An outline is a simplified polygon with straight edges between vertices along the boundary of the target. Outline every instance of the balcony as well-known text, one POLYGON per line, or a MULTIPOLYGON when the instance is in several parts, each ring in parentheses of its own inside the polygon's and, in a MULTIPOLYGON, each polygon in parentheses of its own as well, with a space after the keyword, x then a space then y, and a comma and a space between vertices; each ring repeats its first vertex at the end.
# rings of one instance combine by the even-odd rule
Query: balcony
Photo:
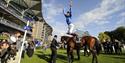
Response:
MULTIPOLYGON (((21 31, 24 32, 26 30, 22 29, 24 28, 8 20, 4 19, 3 20, 0 16, 0 23, 10 27, 21 31)), ((28 34, 32 34, 29 30, 28 33, 28 34)))
POLYGON ((11 6, 7 7, 5 3, 6 2, 0 1, 0 8, 4 9, 4 10, 14 16, 18 19, 24 22, 25 24, 26 22, 26 20, 22 18, 20 11, 15 8, 16 7, 11 6))

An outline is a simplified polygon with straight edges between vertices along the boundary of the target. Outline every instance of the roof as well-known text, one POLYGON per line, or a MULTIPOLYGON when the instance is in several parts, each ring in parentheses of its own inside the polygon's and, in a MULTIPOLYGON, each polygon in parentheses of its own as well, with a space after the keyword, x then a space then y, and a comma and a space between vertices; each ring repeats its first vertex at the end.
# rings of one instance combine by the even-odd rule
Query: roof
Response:
POLYGON ((19 7, 15 7, 20 11, 22 11, 28 9, 25 14, 29 14, 37 16, 40 20, 44 18, 42 18, 41 7, 41 0, 10 0, 9 4, 12 5, 17 6, 19 7))
MULTIPOLYGON (((42 11, 41 10, 42 10, 42 6, 41 5, 42 4, 42 0, 1 0, 4 1, 5 3, 8 3, 9 6, 14 8, 16 12, 18 12, 18 15, 22 16, 24 10, 24 15, 27 15, 28 14, 28 15, 37 16, 39 18, 39 21, 42 21, 45 22, 45 25, 47 25, 48 27, 52 29, 51 26, 48 23, 45 22, 45 20, 43 19, 42 11), (9 2, 9 3, 8 2, 9 2)), ((7 16, 7 15, 9 16, 8 19, 13 19, 16 22, 18 23, 19 22, 19 19, 16 19, 15 17, 10 15, 11 13, 9 14, 7 13, 7 14, 5 14, 7 16)), ((6 12, 5 12, 6 13, 6 12)), ((24 21, 24 20, 23 20, 24 21)), ((25 22, 24 23, 25 23, 25 22)), ((19 23, 20 24, 20 23, 19 23)))

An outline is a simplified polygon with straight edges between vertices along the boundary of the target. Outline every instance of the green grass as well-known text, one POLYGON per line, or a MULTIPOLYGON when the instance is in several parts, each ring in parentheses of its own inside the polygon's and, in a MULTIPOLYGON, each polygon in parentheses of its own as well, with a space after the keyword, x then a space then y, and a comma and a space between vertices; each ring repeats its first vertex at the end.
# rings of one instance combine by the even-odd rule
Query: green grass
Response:
MULTIPOLYGON (((49 63, 46 61, 49 61, 50 57, 50 53, 51 53, 50 49, 46 50, 47 51, 42 51, 39 49, 37 50, 36 50, 32 58, 29 58, 25 53, 25 58, 21 60, 21 63, 49 63)), ((125 63, 125 55, 110 55, 100 54, 98 57, 98 59, 99 63, 125 63)), ((57 63, 67 63, 67 61, 66 50, 58 50, 57 63)), ((80 61, 76 60, 75 59, 77 59, 77 56, 75 52, 74 51, 74 55, 75 57, 74 62, 72 63, 91 63, 92 58, 91 60, 92 56, 86 57, 88 56, 83 56, 82 52, 81 55, 81 60, 80 61)))

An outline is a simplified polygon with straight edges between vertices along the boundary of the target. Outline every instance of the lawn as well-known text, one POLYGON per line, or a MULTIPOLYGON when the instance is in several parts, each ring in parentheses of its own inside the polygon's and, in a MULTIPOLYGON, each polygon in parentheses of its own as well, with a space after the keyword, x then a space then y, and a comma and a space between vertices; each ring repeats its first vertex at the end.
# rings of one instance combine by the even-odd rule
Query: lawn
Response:
MULTIPOLYGON (((48 62, 50 58, 50 53, 51 53, 50 49, 49 49, 45 51, 46 50, 43 51, 39 49, 37 49, 34 54, 33 57, 29 58, 25 53, 25 58, 21 60, 21 63, 48 63, 48 62)), ((100 54, 98 57, 99 63, 125 63, 125 54, 119 55, 110 55, 100 54)), ((67 63, 67 61, 66 50, 58 50, 57 63, 67 63)), ((77 58, 76 54, 74 51, 75 60, 74 58, 74 63, 91 63, 91 60, 92 56, 86 57, 88 56, 83 56, 82 52, 81 55, 81 60, 80 61, 76 60, 77 58)))

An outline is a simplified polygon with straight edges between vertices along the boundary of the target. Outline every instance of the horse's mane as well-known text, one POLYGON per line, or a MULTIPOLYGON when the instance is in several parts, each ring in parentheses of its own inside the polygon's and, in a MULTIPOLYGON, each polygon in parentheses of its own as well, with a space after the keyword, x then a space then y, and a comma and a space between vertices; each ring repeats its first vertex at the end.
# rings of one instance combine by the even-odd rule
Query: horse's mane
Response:
POLYGON ((66 40, 64 41, 70 42, 72 39, 74 42, 73 37, 65 36, 61 36, 61 41, 66 40))

